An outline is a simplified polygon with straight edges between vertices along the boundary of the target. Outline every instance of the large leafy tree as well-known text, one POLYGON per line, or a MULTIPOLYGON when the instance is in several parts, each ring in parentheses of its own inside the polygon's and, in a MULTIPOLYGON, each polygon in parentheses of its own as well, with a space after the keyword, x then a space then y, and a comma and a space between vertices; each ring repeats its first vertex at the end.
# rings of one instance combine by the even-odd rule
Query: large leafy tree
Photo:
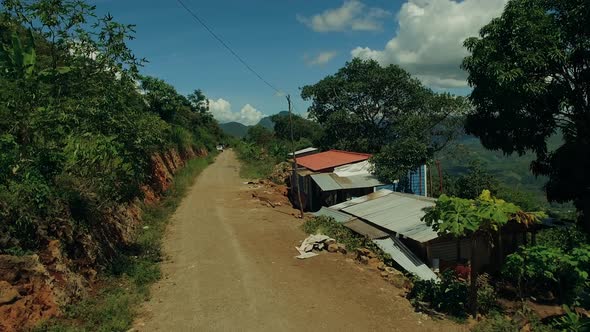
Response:
POLYGON ((382 157, 375 159, 377 172, 384 179, 389 181, 397 179, 400 175, 424 162, 453 138, 457 128, 456 122, 466 105, 463 99, 446 94, 436 94, 422 85, 420 81, 412 77, 408 72, 396 65, 382 66, 373 60, 363 60, 356 58, 349 62, 335 74, 326 77, 317 83, 302 88, 302 99, 313 101, 309 111, 309 116, 324 127, 324 134, 321 142, 323 148, 336 148, 361 152, 380 153, 385 147, 389 147, 382 157), (395 152, 396 156, 391 156, 390 152, 395 152))
POLYGON ((590 145, 590 2, 583 0, 511 0, 500 17, 493 20, 480 31, 480 36, 468 39, 464 44, 472 54, 464 59, 463 67, 469 72, 468 80, 473 89, 470 99, 475 107, 467 119, 466 131, 479 137, 486 148, 499 149, 508 154, 514 153, 523 154, 528 151, 534 152, 537 158, 530 166, 535 174, 548 176, 549 180, 545 187, 549 201, 565 202, 574 201, 586 230, 590 231, 590 145), (553 151, 548 151, 547 142, 552 135, 563 135, 563 144, 553 151))
POLYGON ((306 119, 299 115, 293 114, 291 117, 287 114, 282 113, 271 116, 272 121, 274 124, 274 131, 277 138, 286 141, 291 141, 291 123, 293 130, 293 139, 296 141, 305 140, 311 144, 317 144, 322 134, 322 127, 316 122, 306 119))

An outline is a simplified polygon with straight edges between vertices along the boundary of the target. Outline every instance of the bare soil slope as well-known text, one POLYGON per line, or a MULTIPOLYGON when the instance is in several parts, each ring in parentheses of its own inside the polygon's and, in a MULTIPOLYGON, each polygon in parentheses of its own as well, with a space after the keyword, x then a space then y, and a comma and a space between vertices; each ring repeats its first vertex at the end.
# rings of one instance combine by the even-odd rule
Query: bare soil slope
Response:
POLYGON ((322 330, 367 331, 457 331, 463 328, 448 321, 436 321, 413 311, 408 301, 400 296, 400 291, 380 278, 379 274, 369 270, 341 254, 325 254, 303 261, 293 258, 297 253, 294 249, 306 235, 299 229, 301 221, 290 215, 294 211, 287 207, 271 208, 252 198, 248 188, 239 177, 239 163, 231 150, 219 155, 216 162, 202 173, 177 211, 167 231, 164 249, 169 258, 163 265, 164 278, 153 287, 151 300, 147 303, 135 325, 137 331, 289 331, 322 330))

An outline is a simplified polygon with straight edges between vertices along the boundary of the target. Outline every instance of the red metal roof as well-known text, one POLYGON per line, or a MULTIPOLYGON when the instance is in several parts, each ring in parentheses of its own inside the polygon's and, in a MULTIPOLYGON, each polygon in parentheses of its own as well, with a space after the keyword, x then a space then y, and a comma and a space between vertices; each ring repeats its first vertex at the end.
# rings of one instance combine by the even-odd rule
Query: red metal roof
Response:
POLYGON ((373 155, 368 154, 335 150, 330 150, 328 151, 314 154, 298 158, 297 159, 297 164, 313 171, 318 171, 331 169, 335 167, 362 161, 369 159, 373 155))

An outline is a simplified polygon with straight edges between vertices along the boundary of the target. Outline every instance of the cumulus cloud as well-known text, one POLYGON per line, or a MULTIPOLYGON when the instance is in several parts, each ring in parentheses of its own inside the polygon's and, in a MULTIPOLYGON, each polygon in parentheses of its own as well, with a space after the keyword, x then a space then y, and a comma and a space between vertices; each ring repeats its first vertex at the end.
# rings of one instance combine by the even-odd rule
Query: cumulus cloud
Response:
POLYGON ((437 88, 454 88, 467 87, 466 74, 460 68, 461 61, 468 53, 463 46, 463 41, 470 36, 476 36, 480 28, 489 23, 491 19, 500 15, 508 0, 464 0, 460 2, 453 0, 408 0, 401 8, 397 15, 398 23, 397 33, 385 46, 382 50, 365 47, 358 47, 351 51, 351 56, 367 59, 374 59, 383 65, 398 64, 415 75, 427 85, 437 88))
POLYGON ((306 59, 306 63, 311 66, 318 65, 323 65, 329 62, 335 57, 336 57, 337 53, 336 51, 324 51, 326 52, 321 52, 315 56, 314 57, 310 57, 306 56, 305 59, 306 59))
POLYGON ((382 26, 382 19, 392 14, 384 9, 368 7, 358 0, 346 0, 340 8, 328 9, 321 13, 308 17, 297 15, 297 20, 306 25, 315 31, 320 32, 353 30, 356 31, 366 31, 381 30, 382 26))
POLYGON ((210 111, 213 115, 220 123, 233 122, 237 122, 241 123, 245 125, 254 125, 258 123, 264 116, 263 114, 251 105, 249 104, 244 105, 239 112, 232 111, 231 103, 226 100, 220 98, 216 100, 209 99, 209 103, 210 111))

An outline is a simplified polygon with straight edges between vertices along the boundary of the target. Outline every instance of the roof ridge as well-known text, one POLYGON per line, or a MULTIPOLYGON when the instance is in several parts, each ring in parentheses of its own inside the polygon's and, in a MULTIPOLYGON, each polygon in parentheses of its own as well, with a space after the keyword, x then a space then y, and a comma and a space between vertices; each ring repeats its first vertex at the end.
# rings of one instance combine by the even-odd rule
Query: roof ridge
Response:
POLYGON ((359 152, 349 151, 335 149, 331 149, 327 151, 324 152, 328 152, 332 151, 335 152, 339 152, 343 153, 352 154, 364 156, 372 156, 372 154, 359 152))

